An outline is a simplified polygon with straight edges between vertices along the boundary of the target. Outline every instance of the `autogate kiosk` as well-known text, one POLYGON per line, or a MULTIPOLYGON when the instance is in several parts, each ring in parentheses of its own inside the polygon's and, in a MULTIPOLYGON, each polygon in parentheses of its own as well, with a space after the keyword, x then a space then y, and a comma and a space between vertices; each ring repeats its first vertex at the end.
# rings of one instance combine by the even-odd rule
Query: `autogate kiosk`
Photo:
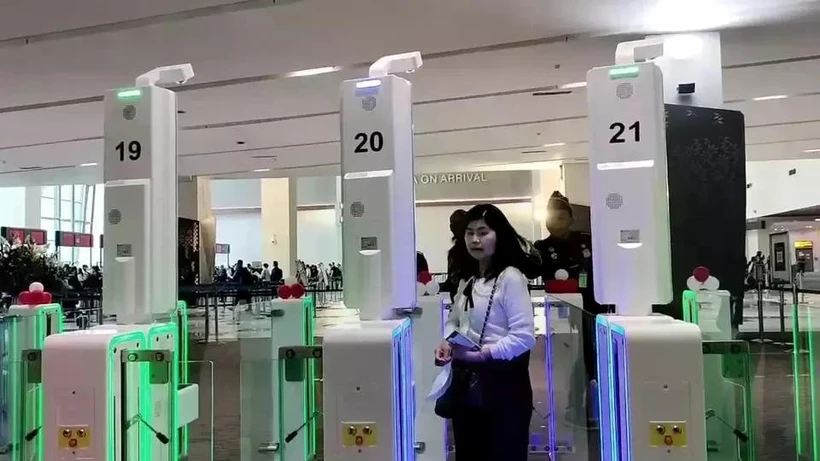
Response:
POLYGON ((671 260, 662 71, 650 60, 663 54, 662 44, 635 48, 629 59, 613 66, 592 69, 587 76, 588 105, 591 131, 590 146, 590 175, 595 297, 600 304, 615 304, 617 314, 597 318, 598 362, 602 459, 607 461, 706 460, 703 360, 700 331, 697 326, 660 315, 652 315, 652 304, 668 304, 672 299, 671 260))
POLYGON ((185 426, 198 417, 198 387, 194 385, 181 386, 183 344, 188 339, 178 337, 184 330, 185 313, 177 305, 177 141, 177 102, 175 93, 161 86, 182 84, 194 76, 190 64, 157 68, 138 77, 134 87, 110 91, 105 94, 105 139, 104 144, 106 271, 103 287, 103 311, 116 317, 116 324, 98 326, 88 330, 63 333, 46 337, 42 363, 42 378, 46 397, 42 433, 46 460, 151 461, 178 461, 184 452, 185 426))
POLYGON ((410 82, 393 74, 413 71, 422 65, 421 54, 417 52, 381 58, 371 66, 368 78, 346 81, 341 86, 343 240, 345 305, 360 310, 361 323, 328 328, 324 337, 324 443, 325 461, 369 460, 376 461, 445 460, 445 422, 433 413, 433 403, 423 398, 438 374, 430 355, 442 336, 442 310, 440 296, 421 296, 416 277, 412 103, 410 82))

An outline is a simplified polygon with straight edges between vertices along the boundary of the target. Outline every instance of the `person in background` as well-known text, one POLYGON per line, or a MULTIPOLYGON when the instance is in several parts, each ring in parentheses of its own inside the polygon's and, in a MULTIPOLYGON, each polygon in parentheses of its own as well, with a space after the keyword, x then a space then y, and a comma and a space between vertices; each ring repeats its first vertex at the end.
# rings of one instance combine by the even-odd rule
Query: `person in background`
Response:
POLYGON ((267 263, 263 263, 263 269, 261 275, 261 281, 264 283, 269 283, 271 279, 271 272, 267 263))
POLYGON ((450 292, 451 301, 454 301, 458 287, 460 276, 457 272, 456 261, 455 256, 459 242, 464 236, 466 225, 465 221, 467 213, 464 209, 457 209, 451 215, 449 219, 449 226, 452 236, 452 240, 453 244, 447 255, 447 278, 440 290, 450 292))
POLYGON ((332 261, 330 269, 331 283, 331 288, 335 290, 341 289, 341 282, 342 276, 341 267, 332 261))
MULTIPOLYGON (((251 295, 249 287, 253 285, 254 279, 253 275, 250 270, 250 264, 246 267, 241 259, 237 261, 234 272, 232 281, 238 285, 239 285, 234 301, 233 306, 237 306, 241 300, 249 304, 251 303, 251 295)), ((249 305, 247 309, 251 309, 249 305)))
MULTIPOLYGON (((549 292, 550 281, 556 280, 557 273, 562 270, 569 279, 577 281, 578 291, 583 297, 583 309, 586 313, 579 312, 571 318, 581 325, 573 325, 581 328, 583 347, 583 368, 586 373, 587 380, 582 379, 583 373, 578 369, 572 371, 573 380, 567 417, 569 423, 593 429, 597 427, 597 415, 593 414, 593 406, 590 400, 595 398, 597 386, 597 370, 595 346, 595 316, 607 310, 595 302, 592 284, 592 243, 590 234, 570 230, 574 220, 572 206, 567 198, 557 191, 548 199, 546 227, 549 233, 548 237, 535 243, 536 249, 540 252, 542 261, 541 276, 549 292)), ((580 367, 580 362, 574 365, 580 367)))
POLYGON ((270 281, 273 283, 280 283, 283 279, 283 272, 279 265, 278 261, 273 261, 273 267, 270 274, 270 281))
POLYGON ((454 252, 454 268, 462 277, 456 301, 448 317, 444 334, 459 331, 481 347, 477 351, 452 346, 445 340, 436 351, 436 361, 440 364, 452 361, 453 379, 450 390, 453 427, 457 461, 526 461, 528 457, 533 393, 529 373, 530 352, 535 344, 534 312, 528 289, 528 277, 537 277, 540 261, 528 242, 517 233, 501 210, 491 204, 476 205, 466 213, 464 238, 458 240, 454 252))

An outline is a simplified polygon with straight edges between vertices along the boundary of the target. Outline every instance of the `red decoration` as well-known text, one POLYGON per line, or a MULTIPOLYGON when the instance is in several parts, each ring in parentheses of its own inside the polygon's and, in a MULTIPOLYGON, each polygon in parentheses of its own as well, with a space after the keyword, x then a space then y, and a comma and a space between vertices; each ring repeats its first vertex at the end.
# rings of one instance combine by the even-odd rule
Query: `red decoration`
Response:
POLYGON ((432 275, 428 272, 424 271, 419 273, 416 280, 426 286, 429 282, 433 280, 433 279, 432 275))
POLYGON ((18 300, 21 305, 27 305, 32 306, 36 305, 49 304, 52 302, 52 295, 47 292, 39 292, 25 291, 19 294, 18 300))
POLYGON ((280 299, 288 299, 290 298, 292 294, 291 287, 290 287, 286 285, 282 285, 277 289, 277 293, 280 299))
POLYGON ((694 279, 700 283, 705 283, 708 279, 710 275, 709 269, 703 266, 700 266, 694 269, 693 274, 694 279))
POLYGON ((548 293, 560 294, 561 293, 579 293, 579 287, 578 280, 574 279, 568 279, 566 280, 550 280, 545 282, 545 291, 548 293))
POLYGON ((305 288, 303 285, 299 284, 295 284, 291 286, 290 285, 290 290, 292 298, 301 298, 305 293, 305 288))

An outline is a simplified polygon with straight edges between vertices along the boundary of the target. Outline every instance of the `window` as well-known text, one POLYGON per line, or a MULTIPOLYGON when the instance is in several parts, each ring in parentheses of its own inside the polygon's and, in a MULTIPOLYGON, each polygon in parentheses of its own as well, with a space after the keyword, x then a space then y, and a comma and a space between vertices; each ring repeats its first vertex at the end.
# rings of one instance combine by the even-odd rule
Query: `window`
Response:
POLYGON ((41 189, 41 196, 44 197, 51 198, 55 198, 56 194, 56 187, 54 186, 43 186, 41 189))
MULTIPOLYGON (((92 229, 94 201, 97 197, 96 193, 97 187, 93 185, 62 185, 60 186, 45 186, 41 188, 41 227, 47 231, 51 250, 56 250, 55 241, 55 230, 91 233, 92 229)), ((69 263, 81 262, 78 258, 82 255, 82 263, 88 264, 90 260, 89 256, 95 254, 88 249, 61 248, 55 251, 62 262, 69 263)))
POLYGON ((54 218, 55 214, 54 199, 52 198, 43 197, 40 199, 41 203, 40 205, 41 209, 41 216, 45 218, 54 218))
POLYGON ((73 202, 61 199, 60 202, 59 219, 71 219, 73 215, 72 204, 73 202))

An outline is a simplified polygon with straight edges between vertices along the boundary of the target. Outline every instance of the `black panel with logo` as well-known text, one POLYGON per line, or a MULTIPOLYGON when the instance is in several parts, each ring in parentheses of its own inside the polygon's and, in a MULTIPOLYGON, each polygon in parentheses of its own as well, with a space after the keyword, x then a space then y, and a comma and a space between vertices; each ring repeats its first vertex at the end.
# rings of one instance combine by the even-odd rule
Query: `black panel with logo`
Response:
MULTIPOLYGON (((708 269, 707 275, 719 280, 719 290, 728 290, 732 296, 733 312, 737 313, 736 306, 742 306, 744 286, 745 242, 746 228, 745 121, 742 113, 735 111, 667 104, 667 154, 674 302, 666 306, 656 306, 655 310, 678 318, 682 318, 682 292, 687 289, 687 281, 698 267, 708 269)), ((702 277, 704 273, 701 268, 698 275, 702 277)))

